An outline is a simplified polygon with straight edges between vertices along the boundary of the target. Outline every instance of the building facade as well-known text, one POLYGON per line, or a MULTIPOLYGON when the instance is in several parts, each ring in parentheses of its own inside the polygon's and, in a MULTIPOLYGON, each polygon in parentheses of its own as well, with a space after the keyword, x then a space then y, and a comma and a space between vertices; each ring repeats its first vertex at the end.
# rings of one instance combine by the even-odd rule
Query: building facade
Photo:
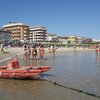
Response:
POLYGON ((47 38, 47 28, 43 26, 37 26, 35 27, 30 27, 30 34, 29 39, 34 42, 45 42, 47 38))
POLYGON ((3 30, 11 32, 11 36, 13 40, 28 40, 29 38, 29 26, 25 24, 21 23, 11 22, 8 24, 3 26, 3 30))
POLYGON ((66 44, 68 44, 68 37, 58 37, 58 41, 61 43, 66 44))
POLYGON ((68 42, 70 42, 70 44, 76 44, 77 42, 77 37, 75 36, 69 36, 68 38, 68 42))

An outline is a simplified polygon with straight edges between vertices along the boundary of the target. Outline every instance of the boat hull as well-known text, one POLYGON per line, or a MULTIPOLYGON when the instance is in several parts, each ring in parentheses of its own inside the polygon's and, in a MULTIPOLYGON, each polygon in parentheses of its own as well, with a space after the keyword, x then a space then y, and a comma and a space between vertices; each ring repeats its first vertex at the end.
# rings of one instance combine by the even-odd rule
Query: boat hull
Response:
POLYGON ((44 72, 48 71, 52 68, 48 66, 43 66, 45 67, 41 66, 43 67, 30 66, 26 66, 14 69, 4 69, 6 68, 5 65, 3 69, 3 65, 1 68, 0 66, 0 78, 11 79, 32 79, 32 78, 37 76, 44 72))
POLYGON ((17 55, 13 60, 9 61, 7 65, 3 66, 0 66, 0 78, 13 79, 24 79, 29 78, 29 79, 37 76, 44 72, 48 71, 52 68, 48 66, 36 67, 38 66, 20 66, 18 60, 17 55))

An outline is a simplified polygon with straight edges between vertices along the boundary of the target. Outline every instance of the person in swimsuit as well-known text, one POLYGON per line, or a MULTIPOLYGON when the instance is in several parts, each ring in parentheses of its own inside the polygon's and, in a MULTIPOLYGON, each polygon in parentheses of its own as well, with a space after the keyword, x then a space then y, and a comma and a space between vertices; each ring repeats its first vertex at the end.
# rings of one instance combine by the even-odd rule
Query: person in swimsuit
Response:
POLYGON ((44 49, 43 45, 40 45, 39 51, 40 59, 43 59, 44 57, 45 52, 44 49))
POLYGON ((99 49, 100 49, 98 45, 97 45, 95 50, 96 54, 99 54, 99 49))
POLYGON ((25 43, 24 50, 24 54, 23 59, 26 58, 27 60, 28 57, 27 53, 28 55, 27 50, 27 45, 25 43))
POLYGON ((48 47, 49 53, 50 55, 52 53, 51 46, 48 47))
POLYGON ((30 46, 28 46, 28 50, 27 55, 28 59, 30 59, 31 50, 30 46))
POLYGON ((4 43, 1 43, 1 53, 4 54, 5 54, 4 47, 4 43))
POLYGON ((36 46, 33 46, 32 49, 32 54, 33 60, 36 60, 37 58, 36 59, 37 55, 37 51, 36 46))
POLYGON ((52 53, 54 57, 55 55, 56 50, 54 44, 52 47, 52 53))

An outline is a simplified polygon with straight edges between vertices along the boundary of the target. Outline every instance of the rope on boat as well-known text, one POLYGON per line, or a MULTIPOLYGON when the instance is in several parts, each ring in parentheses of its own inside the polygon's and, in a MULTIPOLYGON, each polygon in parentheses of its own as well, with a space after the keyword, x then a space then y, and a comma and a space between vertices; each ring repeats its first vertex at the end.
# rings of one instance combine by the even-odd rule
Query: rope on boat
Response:
POLYGON ((53 84, 67 89, 81 93, 83 93, 90 96, 100 98, 100 96, 95 94, 91 93, 78 89, 73 88, 62 84, 55 81, 50 80, 47 78, 45 79, 43 79, 43 80, 53 84))

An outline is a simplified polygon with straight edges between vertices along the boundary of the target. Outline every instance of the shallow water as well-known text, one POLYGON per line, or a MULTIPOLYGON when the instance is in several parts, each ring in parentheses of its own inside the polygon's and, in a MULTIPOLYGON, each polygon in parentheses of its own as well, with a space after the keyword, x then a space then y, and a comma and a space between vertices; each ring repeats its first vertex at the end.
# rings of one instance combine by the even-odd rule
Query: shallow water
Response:
POLYGON ((41 66, 49 65, 47 66, 52 66, 52 69, 49 71, 41 75, 42 80, 43 79, 47 79, 47 81, 35 80, 16 80, 4 79, 0 79, 0 100, 99 100, 100 98, 95 97, 82 93, 72 90, 56 85, 55 85, 51 82, 55 82, 60 84, 64 86, 70 87, 77 90, 81 90, 85 92, 91 93, 100 96, 100 55, 96 55, 95 52, 91 51, 79 52, 71 52, 67 51, 66 53, 56 54, 55 58, 54 56, 47 55, 49 56, 45 56, 44 60, 40 60, 34 61, 31 59, 30 61, 26 60, 23 60, 21 56, 19 59, 20 63, 22 66, 27 65, 41 66))

